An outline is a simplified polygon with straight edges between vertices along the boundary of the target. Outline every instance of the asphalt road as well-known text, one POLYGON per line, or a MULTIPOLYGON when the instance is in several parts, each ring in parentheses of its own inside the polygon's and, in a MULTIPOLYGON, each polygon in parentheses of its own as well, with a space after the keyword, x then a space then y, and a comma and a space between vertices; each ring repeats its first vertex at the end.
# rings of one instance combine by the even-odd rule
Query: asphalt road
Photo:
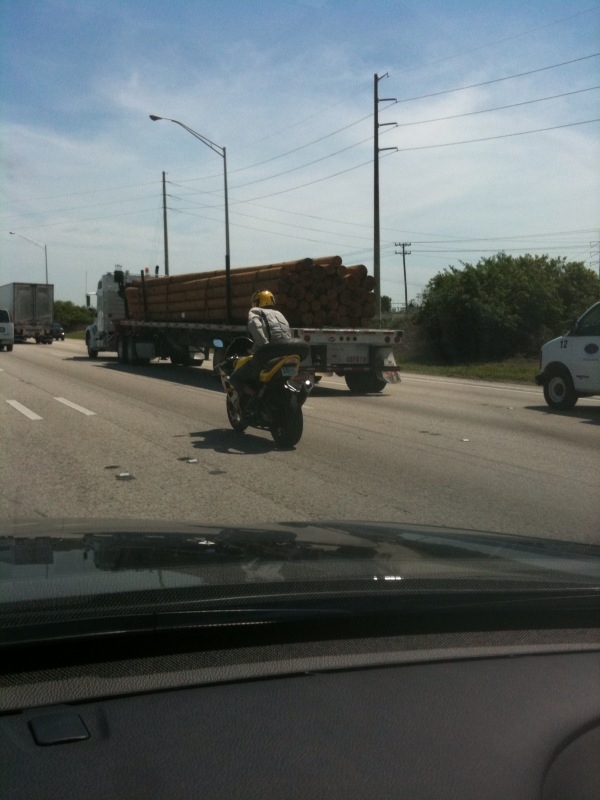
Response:
POLYGON ((0 428, 3 437, 0 464, 0 518, 133 518, 196 521, 200 523, 237 524, 290 520, 343 519, 398 521, 600 542, 600 398, 582 400, 569 414, 549 411, 538 388, 410 375, 375 396, 351 396, 341 378, 324 378, 305 405, 305 433, 294 451, 278 451, 267 432, 234 433, 228 426, 222 389, 207 367, 175 368, 165 362, 137 368, 118 365, 113 356, 89 361, 83 343, 68 340, 51 345, 17 344, 12 353, 0 352, 0 428))

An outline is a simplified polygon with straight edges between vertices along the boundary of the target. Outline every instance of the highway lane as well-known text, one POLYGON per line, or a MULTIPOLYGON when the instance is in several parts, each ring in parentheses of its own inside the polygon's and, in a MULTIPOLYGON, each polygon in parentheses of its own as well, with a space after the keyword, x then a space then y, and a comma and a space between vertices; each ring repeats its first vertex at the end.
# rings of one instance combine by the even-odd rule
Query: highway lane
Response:
POLYGON ((340 378, 324 378, 309 400, 305 412, 305 434, 295 451, 279 451, 265 432, 248 432, 240 437, 228 428, 221 387, 206 368, 173 368, 164 362, 137 369, 118 365, 114 358, 88 360, 82 343, 68 340, 49 346, 17 345, 12 354, 0 353, 0 419, 5 457, 0 470, 1 517, 123 517, 190 520, 223 524, 327 518, 391 520, 600 541, 599 457, 600 449, 600 403, 597 398, 581 401, 573 412, 559 415, 548 411, 538 387, 509 386, 409 375, 379 395, 352 397, 340 378), (25 416, 24 409, 41 419, 25 416))

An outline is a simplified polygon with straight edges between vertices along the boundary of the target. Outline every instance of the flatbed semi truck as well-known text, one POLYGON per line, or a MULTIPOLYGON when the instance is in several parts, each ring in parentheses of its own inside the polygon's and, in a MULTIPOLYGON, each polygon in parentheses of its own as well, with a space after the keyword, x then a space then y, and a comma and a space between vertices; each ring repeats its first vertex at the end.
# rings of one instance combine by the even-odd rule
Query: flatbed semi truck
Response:
MULTIPOLYGON (((168 359, 175 365, 199 365, 212 356, 213 364, 218 363, 224 350, 233 339, 247 334, 246 325, 206 320, 186 321, 186 313, 182 311, 180 321, 155 319, 150 310, 142 314, 143 319, 133 317, 129 309, 126 289, 135 282, 143 287, 155 279, 142 275, 140 279, 126 271, 116 270, 101 277, 94 293, 96 298, 96 321, 86 330, 86 344, 89 357, 94 359, 102 352, 114 352, 121 364, 146 364, 155 359, 168 359)), ((388 383, 400 381, 399 370, 394 357, 394 349, 402 340, 402 331, 347 327, 309 326, 291 325, 294 336, 310 344, 310 354, 302 363, 303 370, 317 377, 328 374, 343 376, 350 390, 357 393, 380 392, 388 383)))

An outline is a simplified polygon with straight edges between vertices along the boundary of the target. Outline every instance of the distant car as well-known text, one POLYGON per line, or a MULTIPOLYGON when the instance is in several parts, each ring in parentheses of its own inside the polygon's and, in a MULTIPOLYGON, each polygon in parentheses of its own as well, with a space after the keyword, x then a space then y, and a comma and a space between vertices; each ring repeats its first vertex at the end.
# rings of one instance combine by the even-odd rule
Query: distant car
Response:
POLYGON ((64 342, 65 337, 65 333, 64 329, 60 323, 55 322, 52 326, 52 336, 54 340, 63 340, 64 342))
POLYGON ((9 352, 13 350, 14 340, 14 324, 10 312, 6 309, 0 309, 0 350, 5 348, 9 352))

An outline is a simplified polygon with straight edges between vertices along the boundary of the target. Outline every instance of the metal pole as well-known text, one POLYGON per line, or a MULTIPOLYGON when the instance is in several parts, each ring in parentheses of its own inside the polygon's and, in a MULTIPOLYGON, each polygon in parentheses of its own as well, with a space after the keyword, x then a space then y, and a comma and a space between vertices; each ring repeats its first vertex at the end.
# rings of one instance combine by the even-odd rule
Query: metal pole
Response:
POLYGON ((164 170, 162 174, 163 180, 163 219, 164 241, 164 261, 165 275, 168 276, 169 274, 168 239, 167 224, 166 186, 166 176, 164 170))
MULTIPOLYGON (((408 312, 408 298, 407 287, 406 264, 406 254, 410 255, 411 251, 406 252, 406 247, 412 246, 410 242, 401 242, 403 243, 396 242, 395 245, 402 247, 403 269, 404 277, 405 303, 405 316, 408 312)), ((398 254, 398 251, 394 251, 398 254)))
POLYGON ((31 243, 40 248, 44 249, 45 257, 45 280, 46 286, 48 283, 48 268, 47 249, 47 245, 40 243, 14 231, 9 231, 9 234, 16 235, 21 238, 31 243))
POLYGON ((380 275, 380 222, 379 199, 379 153, 385 150, 397 150, 397 147, 379 148, 379 128, 386 126, 396 126, 396 122, 379 124, 378 109, 379 102, 384 101, 396 102, 396 98, 378 98, 378 82, 383 78, 388 77, 388 72, 382 76, 374 75, 374 254, 373 258, 374 262, 374 276, 376 283, 375 291, 376 303, 376 313, 381 325, 381 298, 380 275))
POLYGON ((229 221, 228 202, 227 176, 226 153, 226 148, 218 145, 183 123, 177 120, 169 118, 165 118, 155 115, 149 115, 152 121, 165 120, 173 122, 183 128, 223 158, 224 167, 225 211, 225 226, 226 246, 225 263, 227 306, 227 316, 228 322, 231 322, 231 296, 230 271, 229 221))
POLYGON ((381 299, 380 276, 380 226, 379 203, 379 158, 378 135, 379 128, 378 117, 378 76, 376 73, 374 76, 374 243, 373 248, 374 276, 376 284, 375 289, 375 297, 376 301, 375 310, 377 318, 381 321, 381 299))
POLYGON ((403 243, 402 246, 403 268, 404 276, 405 300, 405 315, 409 314, 408 313, 408 298, 407 287, 406 264, 406 246, 410 246, 411 243, 403 243))
POLYGON ((228 194, 227 172, 226 149, 227 148, 223 147, 224 181, 225 222, 226 247, 225 260, 226 284, 227 318, 229 323, 232 317, 231 302, 231 277, 229 227, 228 194))

